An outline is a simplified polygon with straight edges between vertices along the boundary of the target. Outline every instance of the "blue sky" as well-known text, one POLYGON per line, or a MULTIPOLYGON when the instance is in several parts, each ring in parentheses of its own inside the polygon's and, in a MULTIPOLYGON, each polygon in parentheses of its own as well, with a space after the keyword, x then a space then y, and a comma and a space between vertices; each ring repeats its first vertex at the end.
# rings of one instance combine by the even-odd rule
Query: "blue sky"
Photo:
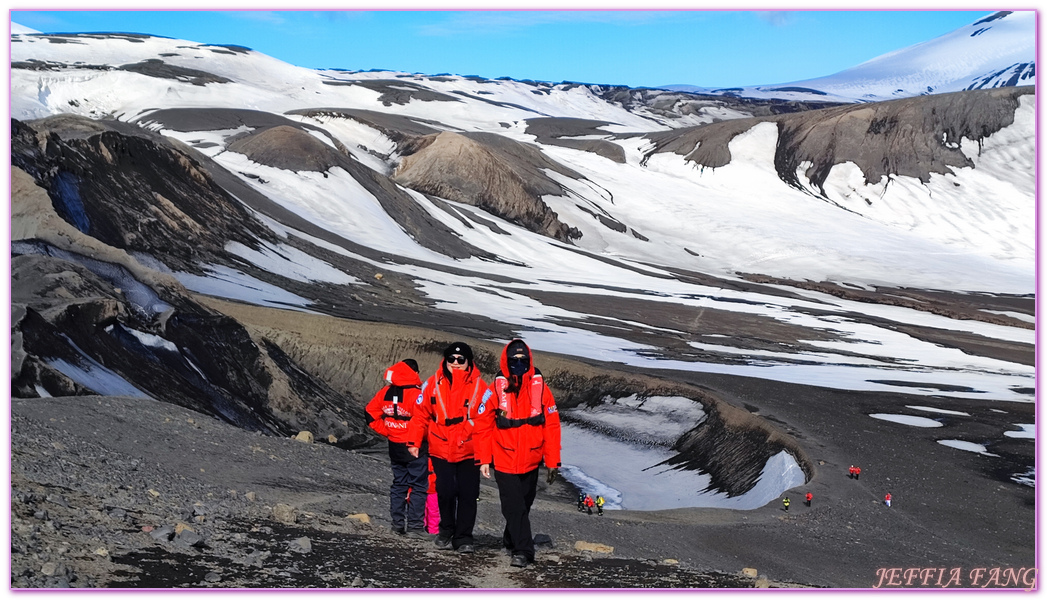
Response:
POLYGON ((115 31, 154 34, 205 43, 242 45, 304 68, 383 69, 430 74, 447 73, 477 76, 626 85, 634 87, 684 84, 713 87, 784 83, 829 75, 888 52, 929 40, 975 21, 991 12, 979 10, 863 11, 801 10, 785 11, 649 10, 553 10, 439 10, 339 11, 328 10, 138 11, 11 11, 11 21, 45 33, 115 31))

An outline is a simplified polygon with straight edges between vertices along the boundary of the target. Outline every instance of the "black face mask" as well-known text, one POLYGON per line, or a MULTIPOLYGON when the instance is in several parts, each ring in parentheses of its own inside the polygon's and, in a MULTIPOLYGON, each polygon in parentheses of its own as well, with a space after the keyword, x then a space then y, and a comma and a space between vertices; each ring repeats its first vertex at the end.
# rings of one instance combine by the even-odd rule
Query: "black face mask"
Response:
POLYGON ((512 375, 521 376, 529 370, 529 359, 525 357, 523 358, 514 358, 510 357, 507 362, 510 374, 512 375))

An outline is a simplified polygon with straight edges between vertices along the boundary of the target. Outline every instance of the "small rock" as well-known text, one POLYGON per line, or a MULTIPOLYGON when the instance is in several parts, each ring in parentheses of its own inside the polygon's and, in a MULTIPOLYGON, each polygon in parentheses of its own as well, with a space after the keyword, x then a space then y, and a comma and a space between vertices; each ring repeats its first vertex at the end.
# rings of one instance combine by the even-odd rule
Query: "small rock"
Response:
POLYGON ((217 573, 213 571, 209 571, 204 577, 204 581, 210 583, 216 583, 221 580, 221 576, 217 573))
POLYGON ((370 524, 371 521, 369 516, 365 513, 358 513, 354 514, 350 514, 346 516, 349 519, 355 520, 363 524, 370 524))
POLYGON ((199 515, 194 517, 194 521, 198 523, 204 523, 206 519, 206 517, 202 515, 199 515))
POLYGON ((256 496, 255 492, 251 491, 253 492, 248 492, 244 495, 247 500, 251 502, 253 502, 256 500, 256 496))
POLYGON ((155 527, 148 525, 144 525, 146 526, 142 526, 141 531, 146 532, 152 532, 154 528, 155 527))
POLYGON ((110 517, 117 520, 122 520, 126 518, 127 514, 125 510, 120 508, 115 508, 109 512, 108 515, 110 517))
POLYGON ((189 531, 193 531, 191 527, 184 523, 179 522, 175 527, 174 532, 177 536, 178 535, 187 530, 189 531))
POLYGON ((546 534, 540 533, 534 535, 533 539, 534 545, 540 547, 553 548, 554 544, 552 538, 546 534))
POLYGON ((752 578, 756 578, 758 574, 757 569, 748 567, 742 569, 741 574, 744 576, 752 578))
POLYGON ((150 489, 149 488, 148 493, 154 497, 159 497, 160 495, 160 493, 154 489, 150 489))
POLYGON ((175 544, 188 547, 195 546, 200 546, 204 545, 203 538, 198 533, 187 527, 180 532, 176 534, 174 541, 175 544))
POLYGON ((328 443, 332 444, 336 444, 338 440, 338 438, 334 435, 332 434, 327 436, 328 443))
POLYGON ((292 506, 285 504, 277 504, 273 509, 273 519, 279 522, 290 525, 296 523, 297 519, 297 510, 292 506))
POLYGON ((295 437, 296 440, 307 443, 314 443, 314 437, 312 433, 308 431, 300 431, 295 437))
POLYGON ((312 549, 311 540, 307 537, 301 537, 289 542, 290 548, 292 551, 302 553, 310 553, 312 549))
POLYGON ((756 580, 755 585, 756 588, 770 588, 770 584, 769 580, 765 577, 761 577, 756 580))
POLYGON ((249 565, 258 567, 262 566, 263 561, 269 557, 271 553, 268 551, 260 551, 253 548, 245 557, 245 562, 249 565))
POLYGON ((356 576, 353 581, 351 585, 351 587, 359 588, 364 586, 364 582, 360 576, 356 576))
POLYGON ((45 521, 49 519, 49 514, 47 510, 38 510, 34 512, 34 518, 45 521))
POLYGON ((551 562, 559 563, 561 559, 559 555, 551 554, 546 555, 542 555, 543 560, 551 562))
POLYGON ((676 559, 669 558, 663 560, 662 563, 668 565, 676 565, 680 562, 676 559))
POLYGON ((586 551, 609 554, 613 552, 614 548, 603 544, 588 542, 579 540, 575 542, 574 549, 581 551, 586 551))
POLYGON ((108 557, 109 555, 107 548, 103 547, 100 547, 94 551, 94 554, 103 557, 108 557))
POLYGON ((385 276, 381 273, 376 273, 373 277, 377 280, 382 280, 384 277, 385 276))
POLYGON ((41 568, 41 574, 49 577, 54 575, 57 569, 57 564, 53 562, 48 562, 43 564, 41 568))
POLYGON ((175 534, 174 528, 168 525, 164 525, 149 532, 149 535, 154 539, 161 541, 169 541, 175 534))

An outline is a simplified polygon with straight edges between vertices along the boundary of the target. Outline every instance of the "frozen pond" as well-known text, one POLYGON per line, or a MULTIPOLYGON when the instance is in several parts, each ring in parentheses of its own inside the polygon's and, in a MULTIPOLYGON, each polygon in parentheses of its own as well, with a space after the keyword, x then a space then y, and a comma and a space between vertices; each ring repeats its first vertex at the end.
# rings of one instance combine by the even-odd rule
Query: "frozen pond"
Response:
POLYGON ((583 427, 564 423, 562 427, 562 455, 564 464, 561 470, 565 478, 585 493, 604 496, 606 509, 655 510, 689 507, 715 507, 741 509, 756 509, 779 497, 782 491, 803 484, 805 480, 804 474, 791 455, 784 451, 768 460, 757 485, 746 494, 732 498, 718 492, 702 492, 711 482, 707 474, 656 465, 674 455, 673 451, 663 447, 625 442, 593 432, 583 427))

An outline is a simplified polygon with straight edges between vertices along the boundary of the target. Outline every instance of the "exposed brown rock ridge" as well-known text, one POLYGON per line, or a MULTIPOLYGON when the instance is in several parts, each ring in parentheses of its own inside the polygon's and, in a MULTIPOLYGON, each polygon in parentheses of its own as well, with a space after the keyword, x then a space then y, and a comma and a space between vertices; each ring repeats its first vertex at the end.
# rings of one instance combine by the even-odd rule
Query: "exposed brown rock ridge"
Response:
POLYGON ((559 221, 558 216, 540 199, 543 194, 563 195, 562 188, 542 173, 542 169, 552 169, 569 176, 580 176, 542 156, 539 151, 496 135, 443 132, 421 138, 405 150, 409 155, 404 158, 393 176, 393 180, 414 190, 476 206, 536 232, 564 241, 581 237, 579 232, 559 221))
POLYGON ((726 165, 732 160, 728 145, 735 137, 762 122, 777 123, 778 131, 775 166, 780 178, 794 187, 804 188, 797 175, 799 169, 824 194, 822 187, 833 165, 851 162, 861 168, 868 183, 877 183, 884 177, 907 176, 928 182, 931 173, 948 174, 952 169, 973 166, 958 146, 963 138, 979 142, 1012 123, 1021 96, 1034 94, 1034 87, 1026 86, 923 96, 871 104, 849 105, 800 113, 743 119, 649 135, 656 147, 646 157, 661 152, 674 152, 699 166, 714 168, 726 165))

